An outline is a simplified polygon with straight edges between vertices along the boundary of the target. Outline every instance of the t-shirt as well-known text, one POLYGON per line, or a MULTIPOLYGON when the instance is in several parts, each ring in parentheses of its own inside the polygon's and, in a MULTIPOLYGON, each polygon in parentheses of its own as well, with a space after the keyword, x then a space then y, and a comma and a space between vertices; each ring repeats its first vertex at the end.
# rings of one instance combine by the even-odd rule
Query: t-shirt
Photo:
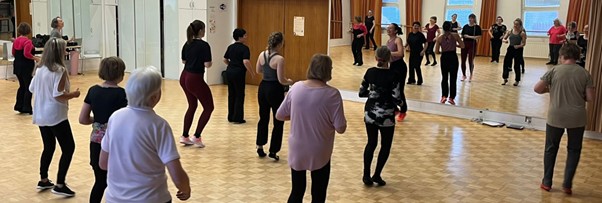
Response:
POLYGON ((426 43, 427 42, 425 37, 423 33, 418 32, 416 33, 412 32, 410 33, 409 33, 407 38, 407 42, 410 48, 411 53, 420 53, 424 48, 424 43, 426 43))
POLYGON ((366 16, 365 19, 365 25, 368 30, 369 31, 374 25, 374 16, 370 17, 366 16))
POLYGON ((429 28, 429 24, 428 23, 425 27, 427 30, 427 42, 434 42, 436 35, 437 30, 439 29, 438 25, 435 24, 434 26, 429 28))
POLYGON ((586 126, 587 117, 586 116, 586 104, 585 95, 586 89, 593 86, 593 82, 589 72, 580 66, 576 65, 558 65, 553 67, 540 78, 549 85, 550 101, 548 113, 547 123, 552 126, 559 128, 574 128, 586 126))
POLYGON ((86 96, 84 100, 85 103, 90 105, 92 112, 94 115, 94 122, 103 124, 108 122, 110 116, 117 110, 127 106, 127 101, 126 94, 124 89, 120 87, 102 87, 98 85, 93 85, 95 86, 90 87, 86 96))
POLYGON ((288 162, 290 167, 295 170, 308 170, 312 171, 324 167, 330 160, 333 150, 335 135, 335 130, 341 131, 346 128, 347 124, 344 113, 342 97, 338 90, 330 86, 320 87, 312 87, 306 86, 304 82, 298 82, 293 85, 276 113, 276 118, 283 118, 290 117, 291 127, 288 141, 289 151, 288 162))
POLYGON ((246 60, 250 60, 250 52, 249 48, 245 44, 238 42, 237 42, 230 45, 224 55, 224 59, 229 59, 229 63, 227 69, 229 71, 237 71, 246 72, 247 69, 246 69, 243 62, 246 58, 246 60))
POLYGON ((194 39, 191 43, 187 43, 183 46, 182 51, 181 59, 185 61, 185 65, 184 70, 193 73, 199 73, 201 74, 205 72, 205 67, 204 62, 212 62, 211 50, 210 45, 206 42, 200 39, 194 39))
POLYGON ((500 38, 506 33, 507 29, 507 27, 506 26, 502 24, 501 26, 496 23, 497 24, 493 24, 491 27, 493 38, 491 39, 500 40, 501 40, 500 38))
POLYGON ((58 92, 59 84, 63 75, 67 73, 65 67, 58 67, 58 70, 52 72, 45 66, 38 67, 29 87, 29 91, 33 93, 34 103, 33 120, 33 124, 40 126, 54 126, 68 119, 68 101, 62 102, 55 98, 61 96, 67 92, 69 92, 70 84, 67 78, 65 82, 65 91, 58 92))
POLYGON ((171 127, 165 120, 149 108, 137 108, 128 106, 113 113, 109 120, 105 136, 102 140, 102 150, 108 153, 108 169, 106 193, 105 197, 107 202, 167 202, 172 199, 168 189, 165 165, 170 162, 180 158, 175 143, 171 127))
POLYGON ((363 78, 359 92, 359 97, 367 97, 368 99, 365 104, 364 113, 365 111, 364 119, 365 123, 371 124, 383 127, 388 127, 395 126, 395 111, 398 106, 402 104, 402 92, 399 79, 401 77, 401 73, 390 69, 385 69, 373 67, 367 70, 363 78))
POLYGON ((452 30, 451 31, 452 33, 456 33, 459 31, 455 30, 454 29, 459 27, 459 23, 456 21, 457 22, 452 22, 451 25, 452 30))
MULTIPOLYGON (((480 26, 478 25, 471 26, 468 24, 467 24, 463 27, 461 35, 464 36, 464 35, 475 36, 481 36, 482 34, 482 30, 480 26)), ((474 39, 465 38, 462 40, 466 43, 467 42, 472 42, 476 41, 474 39)))
POLYGON ((552 26, 547 33, 548 33, 549 37, 549 44, 562 44, 565 40, 565 38, 559 37, 558 36, 558 35, 562 35, 567 33, 567 31, 565 27, 561 25, 557 27, 556 26, 552 26))

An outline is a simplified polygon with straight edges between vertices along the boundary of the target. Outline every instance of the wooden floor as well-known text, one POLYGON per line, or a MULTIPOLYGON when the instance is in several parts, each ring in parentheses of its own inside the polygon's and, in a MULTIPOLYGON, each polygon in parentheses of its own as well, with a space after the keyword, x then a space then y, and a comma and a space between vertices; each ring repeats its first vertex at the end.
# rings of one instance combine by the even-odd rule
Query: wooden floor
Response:
MULTIPOLYGON (((536 117, 546 118, 549 99, 547 95, 539 95, 533 92, 533 86, 548 69, 543 59, 525 59, 526 71, 518 87, 511 86, 514 81, 514 72, 510 72, 509 85, 502 86, 502 64, 489 63, 490 57, 476 57, 473 82, 461 82, 461 71, 459 71, 457 85, 457 94, 456 101, 457 105, 480 109, 488 109, 493 111, 514 113, 536 117)), ((363 49, 364 66, 360 67, 352 65, 353 57, 349 46, 341 46, 339 47, 331 47, 330 54, 333 60, 333 79, 330 84, 341 89, 347 90, 358 91, 363 76, 367 68, 375 66, 374 51, 363 49)), ((422 70, 424 81, 423 86, 411 85, 405 85, 405 94, 408 99, 433 102, 439 102, 441 95, 441 78, 440 65, 434 66, 424 66, 426 59, 422 62, 422 70)), ((408 64, 409 53, 406 53, 405 60, 408 64)), ((436 59, 439 63, 439 54, 436 59)))
MULTIPOLYGON (((389 183, 383 187, 365 187, 361 181, 363 148, 366 142, 365 128, 363 122, 363 103, 344 102, 349 127, 346 134, 337 136, 332 161, 331 179, 328 190, 328 202, 528 202, 602 202, 602 141, 585 139, 582 156, 574 184, 574 195, 568 196, 560 191, 566 152, 564 147, 560 148, 553 192, 545 192, 539 189, 543 169, 544 131, 519 131, 502 128, 490 128, 465 120, 413 112, 409 112, 407 120, 397 126, 391 155, 382 176, 389 183)), ((225 86, 211 86, 216 108, 204 134, 205 148, 178 147, 184 167, 190 176, 193 188, 191 202, 285 202, 290 191, 290 170, 287 165, 287 134, 285 138, 280 162, 257 158, 255 151, 255 135, 258 118, 256 94, 256 86, 248 86, 245 107, 247 124, 239 125, 229 124, 226 120, 226 107, 227 90, 225 86)), ((70 101, 69 116, 74 133, 77 148, 66 181, 77 194, 74 198, 66 199, 53 195, 48 191, 38 192, 35 188, 38 179, 39 156, 43 147, 38 128, 31 124, 31 116, 18 114, 12 111, 17 82, 0 80, 0 161, 0 182, 4 186, 0 191, 0 202, 87 202, 94 178, 89 162, 89 137, 90 127, 79 125, 77 119, 87 88, 99 81, 93 73, 71 78, 73 87, 82 89, 82 97, 70 101)), ((177 81, 165 81, 162 100, 156 109, 157 113, 167 119, 177 135, 181 134, 183 116, 186 108, 186 101, 177 81)), ((49 172, 51 180, 56 180, 56 173, 60 152, 58 148, 49 172)), ((177 189, 169 182, 170 192, 175 193, 177 189)), ((306 202, 310 201, 309 188, 306 193, 306 202)), ((288 121, 285 126, 286 135, 290 126, 288 121)), ((479 84, 480 78, 473 84, 479 84)))

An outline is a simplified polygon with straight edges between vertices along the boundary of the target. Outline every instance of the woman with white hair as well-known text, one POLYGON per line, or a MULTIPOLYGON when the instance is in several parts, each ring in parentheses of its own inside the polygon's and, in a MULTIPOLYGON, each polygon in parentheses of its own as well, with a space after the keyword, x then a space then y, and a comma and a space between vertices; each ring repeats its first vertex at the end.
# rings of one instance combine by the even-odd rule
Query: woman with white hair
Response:
POLYGON ((108 122, 107 127, 102 143, 102 150, 100 156, 99 167, 108 171, 106 198, 107 202, 171 202, 171 196, 168 190, 165 168, 166 166, 178 191, 176 195, 179 200, 187 200, 190 196, 190 186, 189 179, 180 162, 180 157, 176 148, 172 130, 167 121, 155 113, 153 109, 158 103, 161 97, 161 88, 162 78, 160 72, 153 67, 138 69, 131 74, 125 88, 128 102, 128 106, 113 113, 108 122))
POLYGON ((550 61, 545 65, 558 65, 559 51, 566 38, 567 29, 562 25, 559 19, 555 19, 554 21, 554 25, 548 30, 547 34, 549 37, 549 51, 550 61))

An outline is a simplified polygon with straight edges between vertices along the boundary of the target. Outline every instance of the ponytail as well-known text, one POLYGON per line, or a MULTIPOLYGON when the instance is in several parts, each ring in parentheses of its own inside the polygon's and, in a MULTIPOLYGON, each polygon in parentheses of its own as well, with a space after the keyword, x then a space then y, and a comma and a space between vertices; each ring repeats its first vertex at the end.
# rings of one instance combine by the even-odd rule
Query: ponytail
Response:
POLYGON ((399 25, 395 23, 391 23, 394 27, 396 31, 396 34, 399 35, 403 35, 403 33, 402 29, 399 25))
POLYGON ((198 36, 199 32, 203 31, 204 33, 205 29, 205 23, 199 20, 194 20, 188 27, 186 31, 187 35, 187 44, 192 43, 193 39, 197 36, 198 36))

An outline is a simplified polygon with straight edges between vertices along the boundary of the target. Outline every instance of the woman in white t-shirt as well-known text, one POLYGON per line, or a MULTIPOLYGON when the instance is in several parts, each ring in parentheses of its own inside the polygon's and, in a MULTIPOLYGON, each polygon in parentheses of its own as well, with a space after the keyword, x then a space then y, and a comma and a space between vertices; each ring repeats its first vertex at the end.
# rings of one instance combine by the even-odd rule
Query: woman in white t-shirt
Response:
POLYGON ((52 188, 52 193, 65 196, 74 196, 76 193, 66 186, 65 182, 65 178, 71 162, 75 147, 72 131, 67 117, 68 107, 68 100, 79 97, 80 93, 78 88, 75 92, 70 92, 70 84, 67 71, 63 60, 65 52, 66 42, 58 38, 51 38, 45 45, 41 60, 36 70, 35 74, 29 87, 29 91, 33 93, 34 101, 33 123, 39 126, 44 147, 41 157, 40 172, 41 180, 38 182, 37 189, 48 189, 52 188), (56 185, 53 184, 48 178, 48 169, 54 153, 57 139, 61 148, 62 154, 60 159, 56 185))
POLYGON ((101 144, 102 148, 99 164, 100 168, 108 170, 107 182, 108 186, 106 190, 105 198, 107 202, 171 202, 171 196, 168 190, 165 168, 168 168, 171 178, 178 189, 176 196, 181 200, 187 200, 190 196, 190 186, 189 179, 180 162, 180 157, 176 148, 172 130, 167 121, 155 113, 153 109, 161 99, 161 90, 162 76, 154 67, 140 68, 131 74, 125 88, 128 106, 114 112, 109 119, 104 137, 101 144))

